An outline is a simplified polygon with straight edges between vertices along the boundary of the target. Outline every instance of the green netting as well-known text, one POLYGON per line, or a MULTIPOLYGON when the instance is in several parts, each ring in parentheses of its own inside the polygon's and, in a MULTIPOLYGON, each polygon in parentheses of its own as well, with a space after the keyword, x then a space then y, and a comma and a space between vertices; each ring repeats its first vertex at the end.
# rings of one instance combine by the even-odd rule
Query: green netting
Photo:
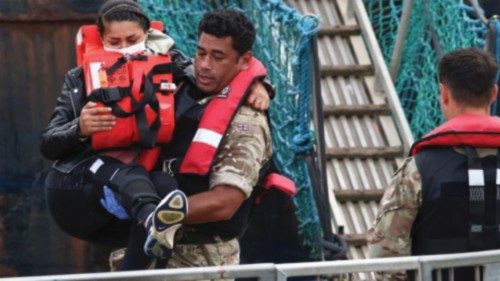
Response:
POLYGON ((314 143, 314 134, 310 131, 311 111, 311 78, 312 72, 311 51, 310 47, 313 36, 318 30, 319 21, 313 17, 303 17, 296 11, 276 0, 272 1, 259 0, 247 1, 242 0, 214 1, 138 0, 140 4, 152 18, 162 20, 165 25, 167 33, 174 38, 177 48, 190 56, 194 54, 197 36, 197 24, 204 12, 219 7, 235 7, 243 10, 254 22, 257 32, 257 39, 253 49, 254 55, 263 62, 268 71, 268 75, 276 90, 276 96, 273 100, 269 110, 272 128, 274 156, 278 167, 282 173, 294 179, 298 192, 293 199, 299 224, 299 232, 304 239, 304 243, 310 250, 311 257, 318 258, 322 252, 319 243, 322 236, 320 224, 309 178, 306 165, 300 154, 311 149, 314 143))
MULTIPOLYGON (((473 12, 471 7, 464 4, 462 0, 414 0, 409 20, 408 31, 404 42, 401 63, 395 84, 402 105, 414 136, 418 138, 442 122, 442 116, 439 109, 438 94, 437 63, 442 54, 461 47, 483 47, 486 29, 480 21, 473 18, 473 12)), ((402 0, 364 0, 368 13, 376 34, 386 62, 389 66, 402 10, 402 0)))

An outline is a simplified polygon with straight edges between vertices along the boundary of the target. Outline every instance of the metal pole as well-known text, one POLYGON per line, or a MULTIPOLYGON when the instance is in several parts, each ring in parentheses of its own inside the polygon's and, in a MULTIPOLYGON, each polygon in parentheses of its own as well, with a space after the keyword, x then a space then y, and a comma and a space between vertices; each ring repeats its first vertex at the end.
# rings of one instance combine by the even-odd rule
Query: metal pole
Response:
POLYGON ((403 49, 402 47, 404 40, 406 36, 410 14, 413 4, 413 0, 405 0, 403 4, 403 9, 401 17, 399 26, 397 31, 396 40, 393 51, 390 63, 390 67, 389 71, 393 81, 395 80, 400 66, 401 57, 403 49))
POLYGON ((395 119, 404 145, 405 153, 407 153, 414 141, 410 127, 406 118, 396 91, 383 57, 378 45, 376 37, 368 17, 368 13, 367 13, 362 0, 351 0, 354 7, 356 17, 361 28, 362 32, 364 38, 375 69, 376 73, 379 78, 386 95, 395 119))
POLYGON ((470 0, 470 2, 478 17, 484 25, 488 25, 488 20, 485 16, 484 11, 479 4, 477 0, 470 0))

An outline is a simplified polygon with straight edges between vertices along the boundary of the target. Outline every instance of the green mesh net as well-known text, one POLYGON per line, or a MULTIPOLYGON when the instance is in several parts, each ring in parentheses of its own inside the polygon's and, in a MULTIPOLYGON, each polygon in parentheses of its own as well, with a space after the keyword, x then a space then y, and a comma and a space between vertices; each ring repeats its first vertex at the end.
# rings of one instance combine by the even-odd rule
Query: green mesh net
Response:
POLYGON ((220 7, 241 9, 251 18, 256 27, 257 37, 253 50, 254 55, 263 62, 268 71, 268 76, 275 88, 276 97, 272 100, 269 111, 272 126, 274 157, 279 170, 294 180, 298 191, 293 199, 299 224, 299 232, 304 240, 304 245, 309 248, 311 257, 317 258, 322 254, 319 243, 322 233, 306 165, 300 154, 311 149, 314 143, 314 136, 309 126, 311 119, 311 78, 312 72, 311 41, 318 30, 318 20, 313 17, 305 17, 279 1, 270 1, 258 0, 240 1, 234 0, 224 1, 138 0, 139 4, 144 8, 151 18, 160 20, 164 23, 166 31, 176 42, 176 48, 193 57, 197 38, 197 25, 204 12, 220 7))
MULTIPOLYGON (((395 83, 396 88, 414 137, 418 138, 435 127, 442 122, 442 116, 439 109, 438 92, 437 63, 442 54, 461 47, 483 47, 486 29, 480 21, 474 18, 473 10, 461 0, 414 0, 410 15, 407 35, 404 42, 400 68, 395 83)), ((397 30, 402 12, 402 0, 389 0, 385 1, 373 0, 364 0, 368 13, 387 64, 389 65, 395 42, 397 30)))

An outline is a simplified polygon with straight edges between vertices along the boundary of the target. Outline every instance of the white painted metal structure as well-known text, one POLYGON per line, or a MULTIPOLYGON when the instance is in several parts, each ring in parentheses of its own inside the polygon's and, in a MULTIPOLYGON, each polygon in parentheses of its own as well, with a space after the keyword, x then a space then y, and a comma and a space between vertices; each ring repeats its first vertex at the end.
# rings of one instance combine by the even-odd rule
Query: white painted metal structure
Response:
POLYGON ((324 130, 326 153, 326 170, 332 216, 332 228, 343 233, 350 246, 349 257, 355 259, 366 258, 366 248, 365 233, 375 218, 378 208, 378 204, 384 189, 389 183, 393 174, 404 158, 413 142, 412 135, 381 53, 366 12, 362 0, 288 0, 287 3, 303 14, 313 14, 322 20, 321 30, 317 40, 321 77, 321 93, 323 105, 324 128, 318 128, 324 130))
POLYGON ((433 269, 442 270, 450 277, 450 281, 454 281, 453 268, 465 266, 475 266, 476 274, 474 281, 497 281, 500 274, 500 250, 489 251, 460 254, 406 257, 400 258, 390 258, 363 260, 356 260, 279 264, 259 264, 232 266, 204 267, 194 268, 151 270, 120 272, 44 276, 8 278, 4 280, 15 281, 76 281, 99 280, 105 281, 114 280, 126 281, 187 280, 202 280, 222 278, 239 278, 256 277, 260 280, 271 281, 283 281, 290 277, 307 276, 328 276, 330 280, 358 280, 352 278, 353 274, 359 275, 364 272, 371 272, 405 270, 412 270, 417 272, 419 281, 431 281, 433 269), (479 275, 482 269, 484 278, 480 280, 479 275))

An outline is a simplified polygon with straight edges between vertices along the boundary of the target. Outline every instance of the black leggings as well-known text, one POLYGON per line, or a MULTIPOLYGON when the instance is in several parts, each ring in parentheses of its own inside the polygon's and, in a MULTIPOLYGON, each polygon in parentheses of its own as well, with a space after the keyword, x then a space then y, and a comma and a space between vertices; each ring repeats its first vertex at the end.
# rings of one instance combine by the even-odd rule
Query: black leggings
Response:
POLYGON ((159 172, 153 172, 149 173, 140 166, 123 164, 113 158, 101 157, 105 165, 116 167, 118 171, 110 182, 103 182, 103 178, 96 178, 88 171, 94 160, 90 161, 75 168, 69 173, 64 173, 52 168, 46 179, 46 196, 49 209, 56 223, 62 230, 75 237, 94 243, 103 244, 114 247, 123 247, 128 244, 126 256, 120 268, 121 270, 145 268, 149 260, 142 250, 142 246, 145 240, 146 233, 141 223, 154 208, 160 200, 170 192, 177 189, 176 181, 165 173, 159 172), (106 211, 101 205, 99 201, 103 196, 102 188, 105 183, 116 193, 118 199, 132 219, 126 220, 120 220, 106 211))

